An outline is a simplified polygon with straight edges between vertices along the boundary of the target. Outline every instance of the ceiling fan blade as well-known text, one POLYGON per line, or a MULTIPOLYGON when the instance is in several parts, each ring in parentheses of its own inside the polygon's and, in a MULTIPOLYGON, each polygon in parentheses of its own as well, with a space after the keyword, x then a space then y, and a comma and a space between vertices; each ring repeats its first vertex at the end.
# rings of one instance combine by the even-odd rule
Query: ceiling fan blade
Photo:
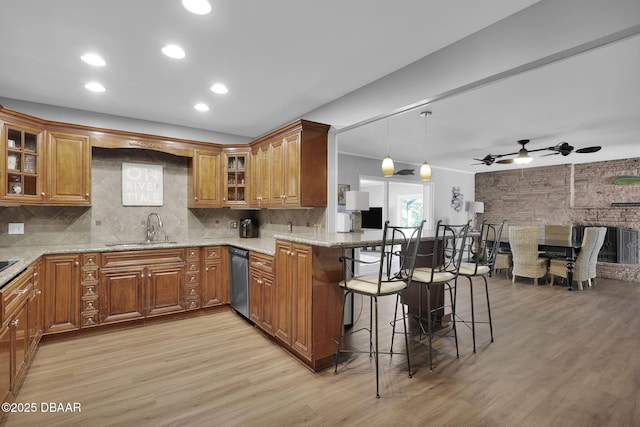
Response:
POLYGON ((555 153, 544 154, 539 157, 542 157, 554 155, 563 154, 560 152, 553 152, 555 153))
POLYGON ((577 154, 578 153, 593 153, 598 151, 603 147, 599 146, 593 146, 591 147, 587 147, 575 150, 577 154))
POLYGON ((514 162, 514 160, 512 159, 500 159, 502 160, 497 160, 496 163, 503 164, 509 164, 514 162))

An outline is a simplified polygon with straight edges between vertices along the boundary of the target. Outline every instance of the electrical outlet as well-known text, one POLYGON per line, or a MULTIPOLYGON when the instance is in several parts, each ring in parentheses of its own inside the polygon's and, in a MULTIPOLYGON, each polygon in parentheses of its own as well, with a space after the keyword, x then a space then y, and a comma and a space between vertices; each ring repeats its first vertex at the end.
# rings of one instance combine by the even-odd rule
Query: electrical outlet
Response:
POLYGON ((237 229, 238 227, 238 222, 236 221, 230 221, 229 223, 229 227, 232 229, 237 229))
POLYGON ((24 223, 9 223, 8 226, 8 234, 24 234, 24 223))

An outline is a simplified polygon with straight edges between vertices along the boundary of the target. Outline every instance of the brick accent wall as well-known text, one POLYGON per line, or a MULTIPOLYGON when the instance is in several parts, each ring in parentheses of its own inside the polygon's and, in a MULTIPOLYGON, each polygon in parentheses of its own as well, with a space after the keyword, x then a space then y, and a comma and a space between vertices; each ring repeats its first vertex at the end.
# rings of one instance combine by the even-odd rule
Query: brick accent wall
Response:
MULTIPOLYGON (((533 167, 504 171, 494 171, 476 174, 475 187, 475 196, 477 201, 483 201, 485 205, 485 213, 478 215, 478 220, 501 221, 506 219, 508 225, 534 225, 540 227, 541 235, 545 224, 561 224, 609 226, 616 226, 640 230, 640 207, 612 207, 611 204, 617 202, 640 202, 640 184, 630 185, 614 185, 613 180, 620 176, 640 176, 640 158, 544 167, 533 167)), ((598 263, 597 270, 598 277, 640 282, 640 265, 629 265, 606 263, 598 263)))

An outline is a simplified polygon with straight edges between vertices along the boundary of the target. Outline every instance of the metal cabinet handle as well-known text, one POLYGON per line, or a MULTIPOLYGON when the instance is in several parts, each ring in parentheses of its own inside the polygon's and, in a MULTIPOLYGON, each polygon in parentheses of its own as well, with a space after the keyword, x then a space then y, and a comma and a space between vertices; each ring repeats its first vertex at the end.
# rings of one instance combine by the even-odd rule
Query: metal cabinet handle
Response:
POLYGON ((14 319, 11 323, 12 326, 17 327, 19 323, 19 319, 14 319))
POLYGON ((28 290, 26 289, 22 289, 20 290, 16 290, 16 294, 20 295, 24 295, 28 290))

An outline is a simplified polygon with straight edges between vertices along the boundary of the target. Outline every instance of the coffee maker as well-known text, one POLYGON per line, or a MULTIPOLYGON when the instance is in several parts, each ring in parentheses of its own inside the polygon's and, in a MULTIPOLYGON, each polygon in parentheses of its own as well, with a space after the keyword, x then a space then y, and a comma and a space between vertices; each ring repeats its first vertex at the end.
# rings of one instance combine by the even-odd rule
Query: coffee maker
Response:
POLYGON ((240 221, 239 233, 239 237, 244 238, 254 238, 258 237, 258 233, 259 227, 257 221, 253 219, 247 218, 240 221))

